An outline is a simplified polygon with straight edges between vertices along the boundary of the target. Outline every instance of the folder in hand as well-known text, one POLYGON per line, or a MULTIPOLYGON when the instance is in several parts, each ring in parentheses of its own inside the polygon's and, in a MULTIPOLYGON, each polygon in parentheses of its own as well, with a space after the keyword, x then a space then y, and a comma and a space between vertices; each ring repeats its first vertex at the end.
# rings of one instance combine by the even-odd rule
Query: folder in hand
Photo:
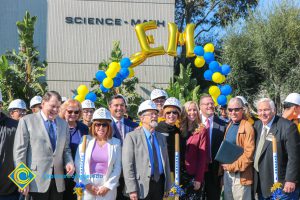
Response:
POLYGON ((242 155, 244 151, 242 147, 236 145, 225 140, 224 139, 216 155, 215 160, 216 160, 223 164, 231 164, 235 161, 242 155))

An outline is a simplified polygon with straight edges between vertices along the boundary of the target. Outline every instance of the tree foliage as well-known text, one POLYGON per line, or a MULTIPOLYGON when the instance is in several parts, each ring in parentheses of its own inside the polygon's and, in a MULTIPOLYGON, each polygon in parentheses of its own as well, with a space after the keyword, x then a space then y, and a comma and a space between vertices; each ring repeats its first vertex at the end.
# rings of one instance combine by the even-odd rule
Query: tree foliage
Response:
POLYGON ((38 95, 42 95, 46 92, 47 84, 45 81, 45 75, 47 63, 39 61, 39 52, 35 46, 34 48, 34 42, 33 38, 34 34, 34 28, 37 18, 37 16, 31 17, 29 12, 27 10, 23 20, 16 23, 19 37, 19 53, 15 50, 9 51, 1 56, 0 63, 0 87, 2 91, 5 105, 14 99, 20 98, 21 99, 28 103, 33 96, 38 95))
POLYGON ((229 63, 233 68, 232 72, 229 77, 229 83, 233 86, 235 94, 243 95, 252 100, 262 96, 268 96, 273 99, 279 108, 283 98, 290 92, 300 92, 300 80, 299 82, 300 73, 300 9, 290 4, 282 3, 274 8, 274 10, 266 14, 256 11, 246 22, 244 27, 240 27, 230 32, 224 40, 222 57, 224 61, 229 63))
POLYGON ((169 96, 175 97, 180 100, 181 103, 183 104, 188 101, 193 101, 198 102, 199 98, 199 95, 200 85, 197 85, 197 81, 195 78, 191 78, 192 72, 191 65, 189 64, 186 68, 182 65, 180 65, 180 72, 179 76, 174 76, 175 81, 171 80, 169 85, 167 89, 166 90, 169 96))
MULTIPOLYGON (((95 102, 96 106, 99 107, 108 107, 108 103, 110 99, 113 95, 120 94, 122 94, 127 100, 128 104, 127 111, 130 117, 135 117, 138 109, 138 107, 142 100, 142 98, 136 91, 135 87, 138 82, 138 78, 136 77, 131 77, 133 78, 129 78, 125 79, 120 87, 110 89, 108 93, 103 93, 99 88, 100 84, 99 81, 94 78, 92 82, 91 83, 91 87, 97 86, 97 89, 92 90, 95 92, 98 98, 97 102, 95 102)), ((122 59, 123 55, 121 50, 120 47, 120 42, 114 42, 113 45, 113 49, 112 49, 110 58, 107 60, 103 60, 99 65, 98 69, 101 70, 106 70, 108 66, 111 62, 118 62, 122 59)))

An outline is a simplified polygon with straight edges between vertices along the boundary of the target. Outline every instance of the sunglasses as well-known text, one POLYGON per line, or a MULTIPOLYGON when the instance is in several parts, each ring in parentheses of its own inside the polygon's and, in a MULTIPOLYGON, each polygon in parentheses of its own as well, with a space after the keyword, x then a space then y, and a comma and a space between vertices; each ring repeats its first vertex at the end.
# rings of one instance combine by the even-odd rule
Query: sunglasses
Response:
POLYGON ((178 115, 178 112, 176 111, 170 111, 165 113, 168 115, 172 114, 171 113, 175 115, 178 115))
POLYGON ((93 114, 94 112, 94 110, 83 110, 83 113, 88 113, 93 114))
POLYGON ((106 123, 97 123, 93 124, 96 125, 94 126, 98 128, 102 126, 103 127, 108 127, 108 124, 106 123))
POLYGON ((228 111, 231 112, 235 111, 236 112, 240 111, 242 108, 241 107, 239 108, 228 108, 228 111))
POLYGON ((68 114, 72 114, 73 113, 77 115, 77 113, 78 115, 80 111, 79 110, 75 111, 71 110, 67 110, 68 114))

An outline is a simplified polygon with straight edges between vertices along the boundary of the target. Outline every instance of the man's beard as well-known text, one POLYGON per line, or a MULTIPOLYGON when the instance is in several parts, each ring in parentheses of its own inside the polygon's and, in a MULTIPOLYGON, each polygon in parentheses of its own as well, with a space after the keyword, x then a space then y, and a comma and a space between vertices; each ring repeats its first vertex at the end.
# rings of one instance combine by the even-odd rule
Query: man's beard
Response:
POLYGON ((150 124, 151 127, 153 128, 157 127, 158 124, 157 121, 151 121, 150 124))

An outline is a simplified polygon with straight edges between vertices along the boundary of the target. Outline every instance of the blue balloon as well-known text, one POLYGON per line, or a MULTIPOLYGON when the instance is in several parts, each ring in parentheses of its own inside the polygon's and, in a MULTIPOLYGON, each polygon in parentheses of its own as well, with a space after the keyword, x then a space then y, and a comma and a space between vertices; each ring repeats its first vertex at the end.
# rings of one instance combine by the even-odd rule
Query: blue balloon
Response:
POLYGON ((104 71, 103 70, 99 70, 96 74, 96 76, 95 74, 96 78, 100 83, 107 77, 104 71))
POLYGON ((230 94, 231 94, 232 90, 231 86, 227 84, 225 85, 223 85, 220 90, 221 90, 221 94, 225 96, 226 96, 230 94))
POLYGON ((223 75, 228 75, 230 73, 231 69, 229 65, 225 64, 221 66, 221 70, 223 71, 221 71, 223 75))
POLYGON ((101 84, 100 85, 100 90, 104 93, 106 93, 110 90, 106 88, 101 84))
POLYGON ((213 72, 211 70, 207 70, 204 72, 204 76, 205 80, 207 80, 211 81, 212 79, 213 72))
POLYGON ((113 87, 117 87, 121 86, 122 82, 122 79, 117 77, 116 77, 113 79, 114 83, 113 87))
POLYGON ((85 99, 88 100, 92 100, 90 101, 95 102, 97 98, 96 94, 94 92, 90 92, 86 95, 85 99))
POLYGON ((194 49, 194 54, 196 54, 198 56, 203 56, 204 54, 204 50, 202 46, 196 46, 194 49))
POLYGON ((217 61, 213 61, 209 63, 209 69, 213 72, 220 72, 221 70, 220 66, 219 68, 219 63, 217 61))
POLYGON ((128 77, 130 72, 129 72, 128 68, 121 68, 121 71, 120 69, 119 73, 122 77, 124 79, 128 77))
POLYGON ((204 58, 207 63, 209 63, 215 60, 214 53, 210 52, 206 52, 205 54, 204 52, 204 58))
POLYGON ((126 57, 124 58, 120 61, 121 68, 126 68, 130 67, 131 63, 132 64, 129 58, 126 57))
POLYGON ((219 95, 217 99, 218 104, 222 106, 225 105, 226 105, 227 101, 227 100, 226 96, 222 95, 219 95))

